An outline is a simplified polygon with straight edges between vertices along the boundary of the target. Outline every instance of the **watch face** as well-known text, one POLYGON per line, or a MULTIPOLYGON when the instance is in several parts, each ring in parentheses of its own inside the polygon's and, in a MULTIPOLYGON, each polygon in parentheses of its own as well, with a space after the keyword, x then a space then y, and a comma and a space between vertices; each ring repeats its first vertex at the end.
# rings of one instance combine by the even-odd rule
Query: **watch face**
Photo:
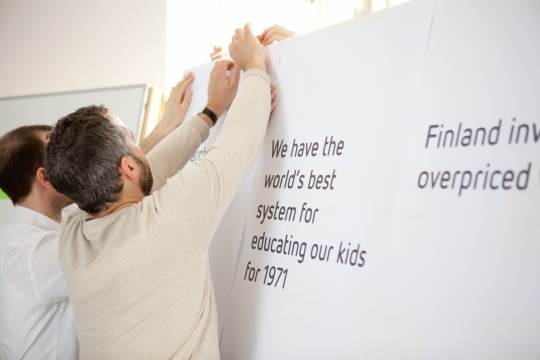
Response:
POLYGON ((197 114, 198 114, 202 113, 205 108, 205 106, 203 106, 198 110, 197 114))

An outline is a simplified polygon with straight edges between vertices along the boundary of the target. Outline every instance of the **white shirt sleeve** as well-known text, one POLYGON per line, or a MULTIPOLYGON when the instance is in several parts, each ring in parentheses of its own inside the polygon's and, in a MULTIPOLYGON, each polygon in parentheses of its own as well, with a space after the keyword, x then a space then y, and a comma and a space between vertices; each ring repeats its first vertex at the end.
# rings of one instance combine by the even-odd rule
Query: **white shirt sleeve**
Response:
POLYGON ((28 256, 28 265, 33 284, 37 297, 42 301, 46 303, 54 303, 68 298, 65 279, 59 264, 58 253, 59 233, 52 231, 48 233, 32 247, 28 256))

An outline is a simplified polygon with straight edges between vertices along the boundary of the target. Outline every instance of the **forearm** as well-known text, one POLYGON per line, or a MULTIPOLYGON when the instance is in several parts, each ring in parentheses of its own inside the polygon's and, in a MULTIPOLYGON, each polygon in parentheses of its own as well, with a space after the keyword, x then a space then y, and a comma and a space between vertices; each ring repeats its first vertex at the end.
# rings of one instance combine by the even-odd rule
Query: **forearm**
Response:
POLYGON ((152 132, 145 138, 141 142, 139 145, 141 149, 145 154, 149 154, 151 150, 169 134, 176 129, 166 122, 160 121, 156 126, 152 132))
MULTIPOLYGON (((149 136, 144 139, 139 146, 144 153, 149 154, 152 149, 165 138, 171 133, 175 130, 176 126, 172 126, 170 122, 163 121, 158 123, 155 128, 149 136)), ((213 122, 209 117, 204 114, 197 115, 206 122, 209 128, 213 127, 213 122)))
POLYGON ((181 222, 186 229, 201 246, 207 248, 217 225, 244 180, 247 173, 252 165, 265 134, 270 111, 270 84, 266 72, 258 71, 246 72, 244 80, 231 107, 228 111, 224 124, 216 141, 196 163, 175 175, 155 196, 156 200, 154 204, 158 210, 181 222))
POLYGON ((155 146, 152 151, 148 154, 147 158, 151 167, 154 180, 153 191, 158 190, 163 186, 168 178, 171 177, 181 170, 190 159, 201 144, 207 139, 209 132, 209 128, 206 122, 197 116, 194 116, 186 121, 155 146))
POLYGON ((263 71, 254 69, 245 73, 243 81, 235 99, 228 112, 224 124, 214 145, 208 149, 206 155, 201 160, 212 164, 212 168, 215 169, 215 176, 212 180, 215 186, 220 187, 216 191, 220 196, 215 200, 219 202, 218 208, 222 207, 226 208, 240 186, 252 165, 265 134, 270 112, 271 101, 270 96, 270 83, 268 75, 263 71))

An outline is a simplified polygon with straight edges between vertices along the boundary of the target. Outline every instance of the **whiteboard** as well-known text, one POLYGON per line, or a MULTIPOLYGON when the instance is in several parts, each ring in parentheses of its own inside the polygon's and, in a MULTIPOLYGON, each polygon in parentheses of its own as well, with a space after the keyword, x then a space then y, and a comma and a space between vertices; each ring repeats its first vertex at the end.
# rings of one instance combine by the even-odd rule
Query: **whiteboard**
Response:
MULTIPOLYGON (((0 98, 0 135, 23 125, 34 125, 39 124, 54 125, 58 119, 82 107, 94 104, 102 104, 121 119, 134 134, 137 140, 140 132, 148 86, 146 83, 126 86, 105 88, 23 96, 0 98)), ((0 203, 0 225, 11 218, 13 211, 13 207, 10 200, 2 199, 0 203)))

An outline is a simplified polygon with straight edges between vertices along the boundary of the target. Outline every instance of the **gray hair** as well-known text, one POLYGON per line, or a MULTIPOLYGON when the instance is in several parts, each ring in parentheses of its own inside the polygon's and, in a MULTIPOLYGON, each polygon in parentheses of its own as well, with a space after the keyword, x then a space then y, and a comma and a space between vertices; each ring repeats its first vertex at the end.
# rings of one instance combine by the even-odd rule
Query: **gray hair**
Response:
POLYGON ((49 141, 46 148, 46 154, 45 165, 48 178, 54 188, 72 200, 83 210, 91 214, 95 214, 107 209, 108 205, 118 200, 123 187, 123 180, 119 170, 120 160, 124 157, 133 154, 127 144, 126 137, 122 130, 105 117, 107 110, 103 105, 99 106, 91 105, 80 109, 58 120, 52 132, 48 135, 49 141))

